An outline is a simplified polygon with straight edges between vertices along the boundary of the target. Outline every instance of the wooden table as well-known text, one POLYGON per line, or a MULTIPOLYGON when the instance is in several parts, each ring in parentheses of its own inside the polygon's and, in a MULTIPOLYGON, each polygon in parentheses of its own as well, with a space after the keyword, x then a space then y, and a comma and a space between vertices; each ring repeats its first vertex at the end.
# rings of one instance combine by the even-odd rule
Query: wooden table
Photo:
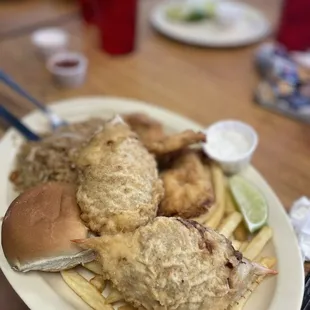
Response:
POLYGON ((52 25, 56 22, 59 24, 66 21, 72 16, 77 14, 76 0, 4 0, 0 0, 0 40, 18 35, 21 33, 26 33, 35 28, 52 25))
MULTIPOLYGON (((184 45, 169 40, 161 36, 151 29, 147 22, 148 12, 158 1, 142 0, 140 13, 139 42, 136 52, 130 55, 121 57, 112 57, 101 52, 95 39, 95 33, 89 29, 85 29, 77 19, 73 18, 61 26, 72 34, 72 47, 83 51, 89 59, 89 72, 87 81, 80 89, 59 89, 51 82, 51 78, 44 68, 44 63, 37 59, 29 40, 29 33, 8 37, 0 43, 1 55, 1 66, 40 100, 47 102, 78 96, 103 95, 111 95, 136 98, 171 110, 184 115, 206 126, 214 121, 227 118, 237 118, 254 126, 260 137, 260 143, 254 158, 253 163, 271 185, 288 210, 293 201, 303 195, 310 195, 310 130, 309 126, 269 112, 253 104, 253 92, 258 81, 253 66, 253 53, 256 46, 225 50, 211 49, 202 49, 184 45)), ((0 102, 6 105, 13 112, 20 116, 28 112, 32 107, 26 102, 15 95, 2 85, 0 85, 0 102)), ((21 310, 26 309, 2 277, 0 281, 0 308, 8 310, 16 309, 21 310)), ((280 0, 251 0, 250 2, 264 10, 275 25, 279 10, 280 0)))

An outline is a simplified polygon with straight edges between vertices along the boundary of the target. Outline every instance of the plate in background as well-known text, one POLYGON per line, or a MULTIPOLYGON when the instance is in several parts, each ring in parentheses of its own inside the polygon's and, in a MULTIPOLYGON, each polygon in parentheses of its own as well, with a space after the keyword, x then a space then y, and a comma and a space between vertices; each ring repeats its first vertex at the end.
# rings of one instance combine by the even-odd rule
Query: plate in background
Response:
MULTIPOLYGON (((267 279, 259 286, 243 310, 277 310, 281 309, 300 310, 304 287, 304 276, 303 265, 295 235, 285 211, 281 203, 268 184, 252 166, 242 173, 246 178, 255 184, 265 196, 270 206, 269 224, 274 230, 273 242, 268 245, 262 255, 272 255, 277 257, 278 263, 276 268, 279 272, 278 276, 267 279)), ((0 255, 0 266, 3 272, 15 290, 31 310, 53 310, 57 309, 66 310, 85 310, 90 308, 66 286, 59 273, 32 272, 25 274, 19 273, 12 270, 6 260, 1 246, 0 255)), ((70 122, 79 121, 92 117, 110 117, 115 113, 146 112, 164 124, 168 131, 181 131, 186 129, 201 130, 201 126, 190 120, 169 111, 134 100, 108 97, 91 97, 87 98, 77 98, 59 102, 51 106, 52 110, 70 122)), ((13 167, 16 153, 23 140, 15 130, 10 129, 0 142, 0 216, 4 215, 10 202, 16 197, 9 179, 9 174, 13 167)), ((48 120, 38 111, 34 111, 22 119, 33 130, 39 132, 49 129, 48 120)))
POLYGON ((229 1, 238 9, 242 12, 240 17, 234 25, 227 27, 221 27, 214 22, 206 20, 207 21, 191 22, 176 22, 169 20, 166 16, 166 12, 170 5, 174 3, 180 3, 180 1, 168 1, 160 4, 153 9, 150 17, 151 23, 157 31, 170 38, 187 44, 208 47, 215 47, 219 48, 243 46, 254 43, 261 40, 269 34, 271 29, 270 23, 268 22, 263 13, 251 6, 243 3, 229 1))

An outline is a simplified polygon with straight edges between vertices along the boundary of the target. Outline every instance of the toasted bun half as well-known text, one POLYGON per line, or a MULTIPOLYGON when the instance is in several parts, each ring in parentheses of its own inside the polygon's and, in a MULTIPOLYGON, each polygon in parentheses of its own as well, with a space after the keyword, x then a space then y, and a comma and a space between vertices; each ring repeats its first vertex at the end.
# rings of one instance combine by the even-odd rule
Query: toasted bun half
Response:
POLYGON ((12 268, 18 271, 26 272, 31 270, 52 271, 56 271, 71 268, 81 263, 89 262, 94 259, 94 252, 82 250, 70 241, 74 239, 87 238, 88 230, 80 219, 80 211, 76 201, 75 194, 76 190, 74 186, 62 183, 51 182, 37 186, 26 191, 20 195, 12 202, 7 211, 3 220, 2 227, 2 245, 4 253, 8 261, 12 268))

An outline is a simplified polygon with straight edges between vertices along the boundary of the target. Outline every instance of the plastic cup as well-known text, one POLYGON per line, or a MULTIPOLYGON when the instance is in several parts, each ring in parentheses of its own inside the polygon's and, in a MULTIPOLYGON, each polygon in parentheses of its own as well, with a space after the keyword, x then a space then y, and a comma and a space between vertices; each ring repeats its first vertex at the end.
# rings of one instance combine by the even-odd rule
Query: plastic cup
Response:
POLYGON ((220 121, 214 124, 209 127, 204 131, 207 137, 207 142, 202 145, 205 152, 209 157, 218 163, 226 174, 234 174, 239 172, 248 166, 252 158, 252 156, 258 144, 258 138, 257 134, 253 128, 247 124, 239 121, 231 120, 227 120, 223 121, 220 121), (212 135, 215 135, 220 132, 230 132, 235 132, 242 136, 247 143, 248 146, 246 150, 241 152, 238 156, 231 157, 222 155, 220 156, 218 152, 208 143, 208 139, 212 139, 212 135))
POLYGON ((36 49, 40 55, 47 59, 53 55, 60 52, 65 50, 67 46, 68 42, 68 36, 66 32, 59 28, 44 28, 36 31, 31 35, 31 40, 36 49))
POLYGON ((137 5, 137 0, 97 0, 96 22, 99 29, 100 35, 101 46, 103 50, 112 55, 128 54, 133 51, 135 47, 136 31, 137 5))
POLYGON ((49 59, 47 63, 47 68, 51 73, 55 81, 60 85, 64 87, 77 87, 81 85, 85 81, 86 71, 87 73, 88 62, 87 58, 83 55, 79 53, 73 52, 65 52, 56 54, 49 59))

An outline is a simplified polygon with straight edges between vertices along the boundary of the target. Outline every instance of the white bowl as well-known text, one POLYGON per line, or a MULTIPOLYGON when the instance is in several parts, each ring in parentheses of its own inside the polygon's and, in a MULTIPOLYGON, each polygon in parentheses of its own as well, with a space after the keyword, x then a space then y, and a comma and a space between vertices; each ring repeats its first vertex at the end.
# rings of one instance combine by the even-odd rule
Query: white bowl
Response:
POLYGON ((44 28, 36 31, 31 35, 31 40, 37 51, 46 59, 50 57, 55 54, 65 50, 67 46, 68 42, 68 33, 63 30, 59 28, 44 28))
POLYGON ((209 157, 219 163, 225 173, 230 174, 235 174, 247 167, 258 144, 258 138, 257 134, 253 128, 247 124, 236 120, 227 120, 223 121, 220 121, 210 126, 204 131, 207 136, 207 142, 203 144, 203 149, 209 157))
POLYGON ((58 84, 65 87, 77 87, 84 83, 88 65, 88 60, 83 54, 75 52, 63 52, 54 55, 48 60, 47 64, 47 68, 51 73, 58 84), (63 62, 63 66, 59 65, 63 62), (76 65, 72 65, 73 62, 76 65))

